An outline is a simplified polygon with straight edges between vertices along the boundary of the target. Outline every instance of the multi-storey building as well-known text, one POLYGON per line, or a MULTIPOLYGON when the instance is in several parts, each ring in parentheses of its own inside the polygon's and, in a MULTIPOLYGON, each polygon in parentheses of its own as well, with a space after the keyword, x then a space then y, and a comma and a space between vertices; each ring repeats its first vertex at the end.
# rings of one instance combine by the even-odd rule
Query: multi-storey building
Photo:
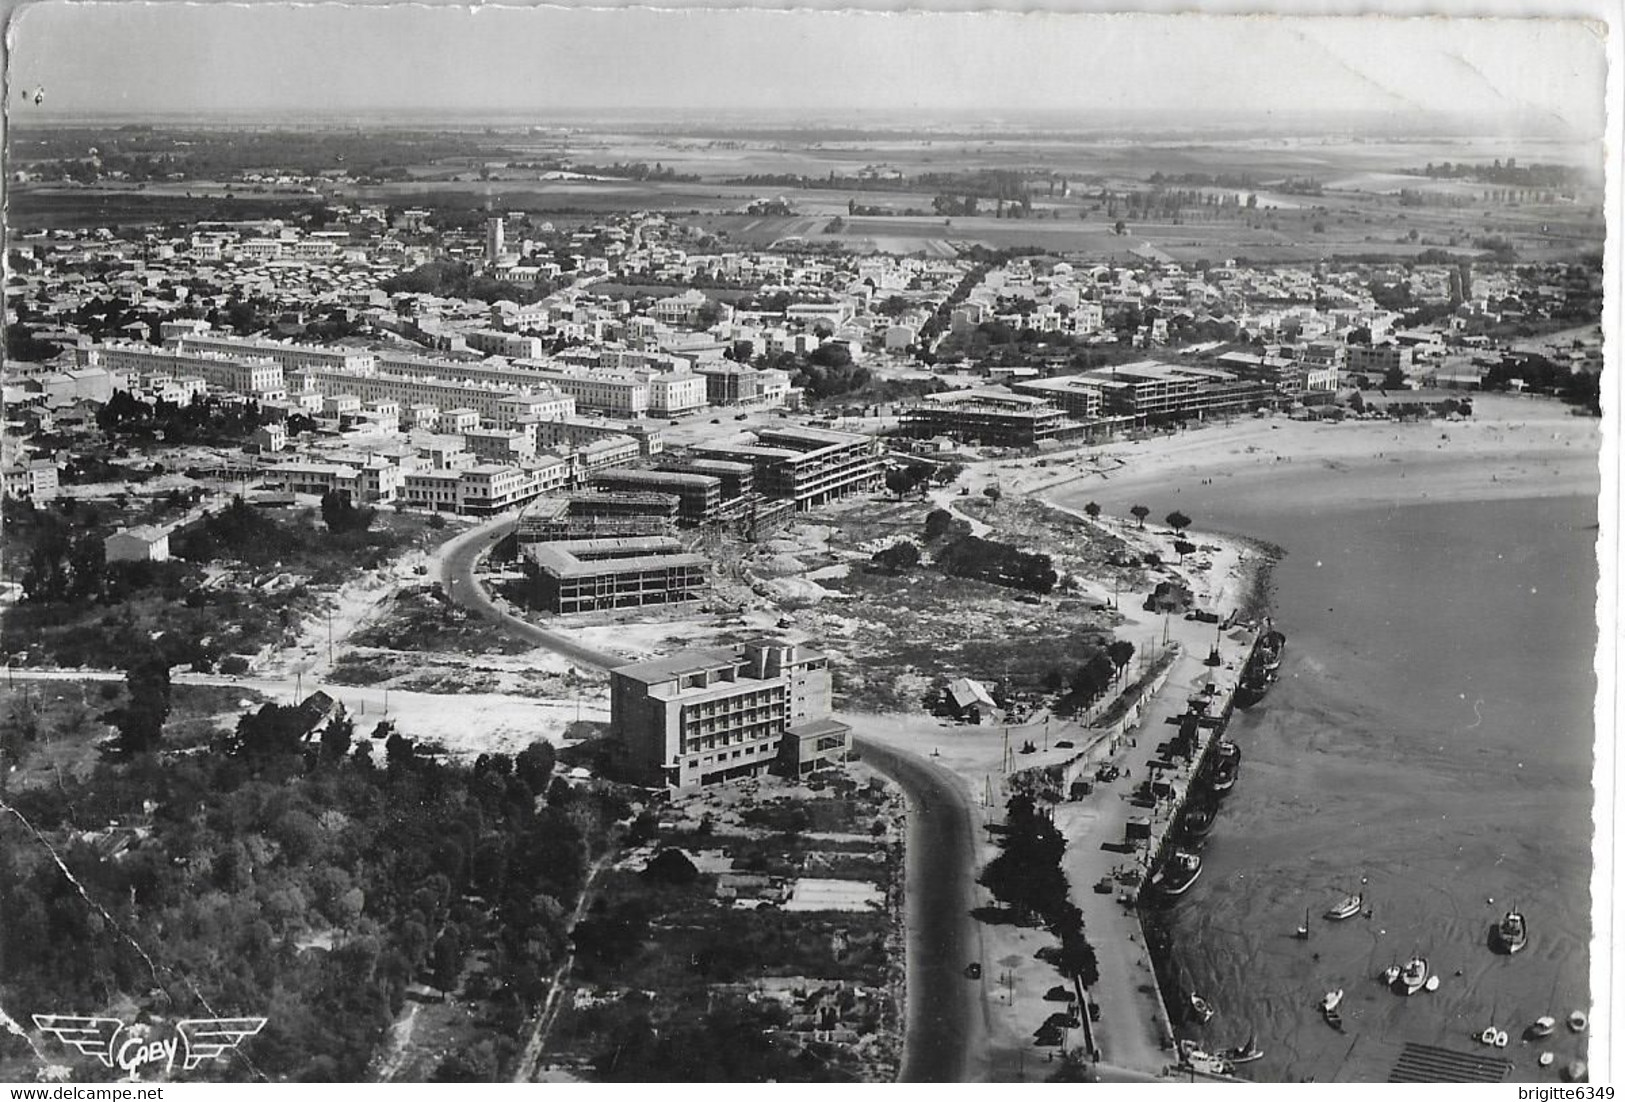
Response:
POLYGON ((542 354, 542 342, 538 337, 487 329, 470 331, 462 333, 468 348, 488 354, 513 358, 539 358, 542 354))
POLYGON ((101 367, 110 371, 134 374, 161 372, 175 377, 201 379, 209 385, 235 393, 269 401, 279 401, 287 395, 282 366, 267 357, 229 355, 158 348, 147 344, 115 342, 76 350, 76 358, 88 365, 101 367))
POLYGON ((179 350, 232 356, 266 358, 278 364, 287 372, 301 368, 318 368, 355 373, 369 373, 375 369, 375 357, 372 352, 358 349, 295 344, 259 339, 241 338, 215 333, 181 334, 171 343, 179 350))
POLYGON ((879 440, 863 435, 799 427, 761 428, 754 445, 711 445, 696 447, 693 452, 702 457, 752 463, 756 491, 764 496, 793 499, 798 510, 812 508, 854 493, 871 492, 880 486, 883 475, 879 440))
POLYGON ((1091 421, 1103 416, 1103 395, 1097 380, 1091 377, 1071 375, 1037 379, 1014 379, 1007 385, 1014 393, 1044 400, 1079 421, 1091 421))
POLYGON ((1072 419, 1045 399, 986 388, 982 390, 957 390, 924 396, 903 413, 901 429, 905 435, 918 438, 945 436, 961 441, 974 441, 1000 447, 1033 448, 1046 441, 1071 439, 1089 434, 1090 425, 1072 419))
POLYGON ((686 551, 681 541, 664 535, 525 543, 523 549, 526 572, 531 581, 532 600, 540 609, 561 614, 588 611, 698 600, 705 590, 708 558, 686 551))
POLYGON ((420 405, 432 405, 442 410, 441 427, 448 428, 447 417, 451 410, 473 409, 478 419, 498 423, 506 417, 531 416, 562 418, 574 416, 574 399, 558 392, 523 392, 509 388, 428 377, 411 377, 380 373, 357 374, 320 368, 302 368, 289 373, 289 389, 294 394, 311 391, 325 394, 351 394, 367 402, 396 401, 404 408, 420 405))
POLYGON ((718 520, 723 506, 722 483, 718 478, 702 474, 622 468, 609 468, 593 474, 590 480, 594 488, 611 491, 632 492, 651 492, 675 495, 679 501, 679 522, 688 525, 699 525, 718 520))
POLYGON ((648 376, 648 410, 652 415, 669 417, 704 408, 707 404, 707 378, 702 375, 685 373, 681 374, 653 374, 648 376))
POLYGON ((825 764, 845 761, 851 751, 851 727, 831 718, 829 659, 821 652, 789 639, 764 638, 747 643, 742 649, 697 649, 619 667, 611 671, 611 725, 632 775, 645 784, 683 788, 757 776, 775 767, 796 776, 825 764))

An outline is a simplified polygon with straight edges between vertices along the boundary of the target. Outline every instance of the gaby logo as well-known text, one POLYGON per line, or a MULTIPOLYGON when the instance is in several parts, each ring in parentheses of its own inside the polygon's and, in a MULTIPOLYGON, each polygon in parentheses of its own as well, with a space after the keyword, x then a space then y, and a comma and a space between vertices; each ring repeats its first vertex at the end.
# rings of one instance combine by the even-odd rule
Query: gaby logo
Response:
POLYGON ((240 1046, 243 1041, 259 1032, 267 1022, 266 1018, 187 1019, 176 1022, 174 1035, 165 1039, 152 1039, 143 1025, 127 1026, 117 1018, 34 1014, 33 1021, 42 1032, 54 1035, 59 1041, 101 1061, 106 1067, 121 1070, 133 1081, 144 1071, 172 1074, 179 1059, 182 1070, 192 1071, 205 1060, 221 1058, 240 1046))

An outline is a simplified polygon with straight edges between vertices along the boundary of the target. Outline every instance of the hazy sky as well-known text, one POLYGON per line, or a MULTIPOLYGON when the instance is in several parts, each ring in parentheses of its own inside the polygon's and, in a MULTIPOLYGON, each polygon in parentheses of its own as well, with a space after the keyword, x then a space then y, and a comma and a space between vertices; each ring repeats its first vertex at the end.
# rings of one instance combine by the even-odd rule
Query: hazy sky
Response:
POLYGON ((47 100, 34 114, 135 114, 219 110, 261 112, 361 112, 396 109, 567 111, 593 108, 788 109, 820 113, 850 110, 1108 111, 1119 108, 1237 112, 1335 110, 1493 112, 1548 124, 1561 118, 1576 137, 1598 137, 1604 126, 1601 32, 1576 21, 1430 19, 1309 19, 1033 14, 864 14, 825 12, 386 6, 214 6, 153 3, 43 3, 20 13, 12 34, 12 88, 46 86, 47 100))

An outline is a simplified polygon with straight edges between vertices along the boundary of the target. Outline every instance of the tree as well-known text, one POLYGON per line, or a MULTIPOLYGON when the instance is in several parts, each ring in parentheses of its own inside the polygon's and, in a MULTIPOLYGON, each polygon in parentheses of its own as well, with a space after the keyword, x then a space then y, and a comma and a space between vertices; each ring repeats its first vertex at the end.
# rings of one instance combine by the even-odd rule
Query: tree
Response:
POLYGON ((1098 982, 1098 961, 1094 948, 1079 930, 1068 930, 1062 934, 1060 952, 1055 961, 1056 965, 1063 974, 1076 980, 1084 987, 1091 987, 1098 982))
POLYGON ((1177 532, 1182 533, 1185 528, 1189 527, 1192 522, 1190 518, 1176 509, 1165 518, 1167 524, 1177 532))
POLYGON ((1196 546, 1192 543, 1186 540, 1178 539, 1173 543, 1173 548, 1183 561, 1184 557, 1196 550, 1196 546))
POLYGON ((342 712, 332 718, 323 730, 321 737, 321 756, 328 761, 343 761, 349 752, 353 742, 354 725, 348 714, 342 712))
POLYGON ((682 850, 674 848, 662 849, 641 873, 644 879, 654 883, 678 886, 694 883, 699 874, 697 868, 682 850))
POLYGON ((1137 504, 1131 507, 1130 512, 1137 520, 1141 529, 1143 529, 1146 517, 1149 516, 1150 509, 1143 505, 1137 504))
POLYGON ((902 468, 894 468, 887 471, 884 480, 887 490, 896 494, 899 499, 914 486, 914 481, 908 472, 902 468))
POLYGON ((539 740, 530 744, 514 758, 515 774, 530 787, 533 792, 541 793, 545 791, 556 763, 556 751, 550 742, 539 740))
POLYGON ((161 652, 153 651, 136 658, 127 670, 126 681, 128 700, 125 706, 116 712, 115 723, 119 732, 117 748, 121 753, 130 754, 148 752, 157 748, 171 706, 171 689, 169 667, 161 652))
POLYGON ((1113 664, 1119 676, 1135 653, 1134 644, 1126 640, 1116 639, 1107 646, 1106 653, 1113 664))
POLYGON ((921 558, 918 546, 909 540, 903 540, 872 555, 872 563, 889 573, 895 574, 918 566, 921 558))
POLYGON ((1084 511, 1089 518, 1096 519, 1100 516, 1102 510, 1100 505, 1094 501, 1090 501, 1084 507, 1084 511))
POLYGON ((320 505, 322 518, 329 531, 336 534, 350 532, 364 532, 372 525, 376 510, 354 506, 347 494, 336 491, 329 491, 322 496, 320 505))

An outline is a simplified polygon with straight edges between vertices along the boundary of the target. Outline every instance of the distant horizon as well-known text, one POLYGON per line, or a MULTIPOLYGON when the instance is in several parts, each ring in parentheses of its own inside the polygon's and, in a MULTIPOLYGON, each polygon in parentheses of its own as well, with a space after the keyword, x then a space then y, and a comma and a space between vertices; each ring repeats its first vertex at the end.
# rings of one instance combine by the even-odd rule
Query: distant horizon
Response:
POLYGON ((1421 135, 1601 140, 1605 119, 1604 43, 1596 25, 1572 19, 1287 17, 911 12, 446 7, 429 5, 205 5, 46 1, 21 10, 11 26, 11 125, 204 120, 313 124, 412 119, 545 125, 611 119, 739 129, 757 125, 806 128, 955 126, 968 132, 1009 126, 1094 134, 1146 125, 1177 134, 1211 128, 1289 135, 1351 130, 1360 136, 1421 135), (43 86, 38 106, 14 98, 43 86))

